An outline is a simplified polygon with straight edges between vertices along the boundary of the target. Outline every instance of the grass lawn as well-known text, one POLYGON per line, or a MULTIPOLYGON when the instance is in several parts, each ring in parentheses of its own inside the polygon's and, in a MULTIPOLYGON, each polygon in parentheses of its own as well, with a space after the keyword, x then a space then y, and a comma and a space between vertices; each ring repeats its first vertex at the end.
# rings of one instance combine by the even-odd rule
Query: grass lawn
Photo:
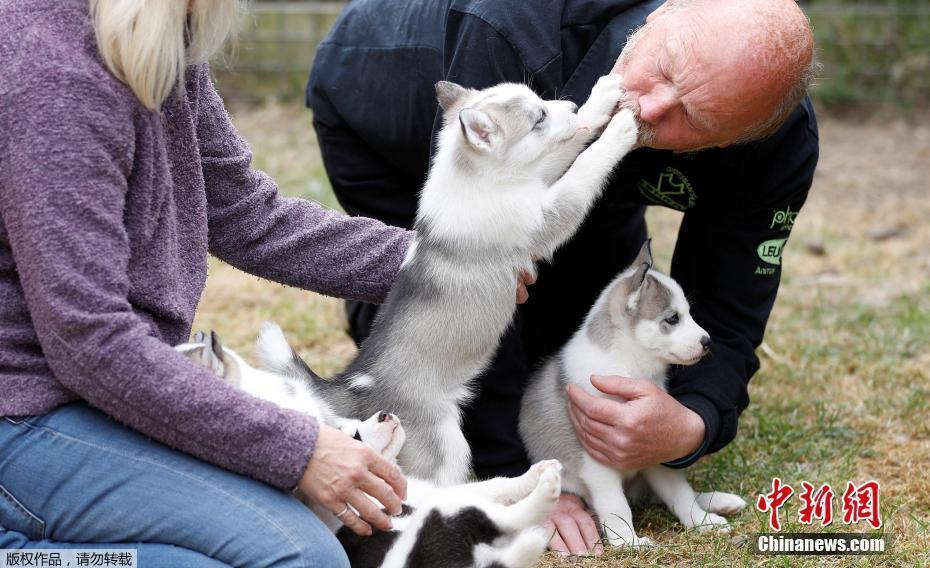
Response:
MULTIPOLYGON (((614 551, 601 558, 544 559, 540 566, 742 565, 797 566, 930 566, 930 430, 930 135, 930 116, 905 120, 822 119, 822 160, 808 204, 800 214, 784 257, 785 267, 781 290, 760 354, 763 366, 750 385, 751 405, 741 418, 739 438, 727 448, 691 467, 690 476, 696 489, 733 491, 753 503, 759 494, 769 491, 774 475, 800 492, 800 482, 829 483, 838 497, 834 500, 835 520, 825 531, 865 533, 865 525, 843 525, 840 496, 848 481, 878 480, 881 485, 881 512, 890 543, 887 553, 874 556, 754 556, 751 536, 766 529, 767 516, 751 507, 735 517, 731 535, 710 535, 683 531, 670 514, 658 506, 634 511, 638 532, 659 543, 654 549, 634 552, 614 551)), ((260 321, 278 320, 302 353, 325 375, 339 371, 353 355, 354 347, 344 332, 339 301, 263 281, 214 260, 196 323, 197 328, 215 328, 229 345, 248 355, 260 321)), ((237 125, 255 149, 255 166, 272 174, 287 194, 311 198, 333 206, 312 133, 309 113, 297 106, 270 104, 233 113, 237 125)), ((648 216, 659 266, 667 268, 680 216, 673 212, 653 207, 648 216)), ((782 510, 783 532, 811 531, 798 524, 799 499, 796 493, 782 510)))

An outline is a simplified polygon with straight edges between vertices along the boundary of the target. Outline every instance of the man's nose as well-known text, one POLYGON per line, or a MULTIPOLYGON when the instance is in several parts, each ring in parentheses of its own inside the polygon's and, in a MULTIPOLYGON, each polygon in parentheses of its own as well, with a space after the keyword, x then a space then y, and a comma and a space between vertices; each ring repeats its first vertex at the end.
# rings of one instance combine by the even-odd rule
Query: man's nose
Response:
POLYGON ((669 86, 658 86, 651 91, 640 96, 637 101, 639 109, 639 117, 642 121, 652 125, 656 125, 674 108, 678 105, 678 98, 674 88, 669 86))

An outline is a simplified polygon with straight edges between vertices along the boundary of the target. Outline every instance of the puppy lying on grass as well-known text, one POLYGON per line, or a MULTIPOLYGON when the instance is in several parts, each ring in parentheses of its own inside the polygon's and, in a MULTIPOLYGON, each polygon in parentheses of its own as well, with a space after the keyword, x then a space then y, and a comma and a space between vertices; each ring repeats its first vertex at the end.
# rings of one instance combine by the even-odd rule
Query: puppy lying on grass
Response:
MULTIPOLYGON (((550 536, 538 527, 557 502, 561 489, 560 465, 555 459, 536 463, 523 476, 441 487, 428 480, 408 478, 408 499, 400 516, 392 518, 394 530, 376 533, 369 537, 360 537, 344 526, 334 514, 301 496, 302 500, 336 533, 354 568, 396 567, 415 568, 468 568, 472 567, 527 568, 534 566, 545 549, 550 536)), ((307 413, 367 444, 390 460, 395 460, 404 443, 405 433, 398 416, 380 410, 364 421, 337 417, 302 379, 280 375, 252 367, 237 353, 222 346, 216 333, 211 331, 209 335, 199 332, 192 343, 178 345, 176 349, 234 386, 283 407, 307 413)))

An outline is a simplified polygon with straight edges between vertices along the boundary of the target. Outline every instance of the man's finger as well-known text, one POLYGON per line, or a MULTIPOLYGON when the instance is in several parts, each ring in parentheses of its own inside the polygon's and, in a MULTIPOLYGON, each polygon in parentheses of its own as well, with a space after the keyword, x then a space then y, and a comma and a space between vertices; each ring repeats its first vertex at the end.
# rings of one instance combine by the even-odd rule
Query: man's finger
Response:
POLYGON ((567 546, 562 539, 557 530, 553 529, 553 533, 548 544, 548 548, 553 551, 558 553, 567 555, 571 554, 567 546))
MULTIPOLYGON (((609 438, 614 437, 610 433, 614 427, 609 423, 593 417, 585 411, 586 407, 570 401, 568 406, 569 414, 573 419, 573 424, 577 433, 582 433, 593 434, 593 425, 596 424, 601 428, 597 431, 604 433, 609 438)), ((581 390, 573 388, 573 390, 581 390)))
POLYGON ((393 489, 396 495, 403 501, 407 499, 407 482, 405 478, 398 467, 380 455, 369 465, 369 470, 376 475, 387 482, 393 489))
POLYGON ((651 382, 642 380, 618 376, 606 376, 592 375, 590 379, 592 385, 600 391, 627 400, 632 400, 643 396, 648 393, 649 389, 654 386, 651 382))
POLYGON ((581 533, 585 546, 586 550, 591 551, 596 555, 603 554, 603 546, 599 545, 600 537, 596 524, 590 514, 582 508, 571 510, 572 517, 574 517, 581 533))
POLYGON ((583 555, 587 554, 588 550, 586 546, 580 529, 574 517, 565 513, 556 515, 553 519, 557 530, 570 553, 574 555, 583 555))
POLYGON ((574 417, 578 424, 591 438, 599 440, 609 445, 617 436, 617 432, 616 428, 592 419, 576 408, 574 411, 574 417))
POLYGON ((360 490, 355 490, 349 499, 349 504, 358 512, 359 516, 373 526, 383 531, 388 531, 392 529, 392 523, 389 517, 370 499, 360 490))
POLYGON ((589 394, 582 389, 574 385, 569 385, 567 389, 567 393, 569 400, 572 405, 591 419, 605 424, 609 426, 613 425, 616 416, 620 406, 624 403, 595 396, 589 394))

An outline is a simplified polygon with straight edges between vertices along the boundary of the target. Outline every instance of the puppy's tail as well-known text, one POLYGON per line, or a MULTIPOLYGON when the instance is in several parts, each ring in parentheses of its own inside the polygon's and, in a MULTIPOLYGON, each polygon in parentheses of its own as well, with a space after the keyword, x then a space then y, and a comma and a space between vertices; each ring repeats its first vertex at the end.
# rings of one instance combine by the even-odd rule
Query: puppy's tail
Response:
POLYGON ((306 381, 312 384, 315 380, 322 380, 297 353, 288 342, 281 328, 275 322, 264 322, 261 326, 256 346, 257 354, 264 368, 272 372, 306 381))

